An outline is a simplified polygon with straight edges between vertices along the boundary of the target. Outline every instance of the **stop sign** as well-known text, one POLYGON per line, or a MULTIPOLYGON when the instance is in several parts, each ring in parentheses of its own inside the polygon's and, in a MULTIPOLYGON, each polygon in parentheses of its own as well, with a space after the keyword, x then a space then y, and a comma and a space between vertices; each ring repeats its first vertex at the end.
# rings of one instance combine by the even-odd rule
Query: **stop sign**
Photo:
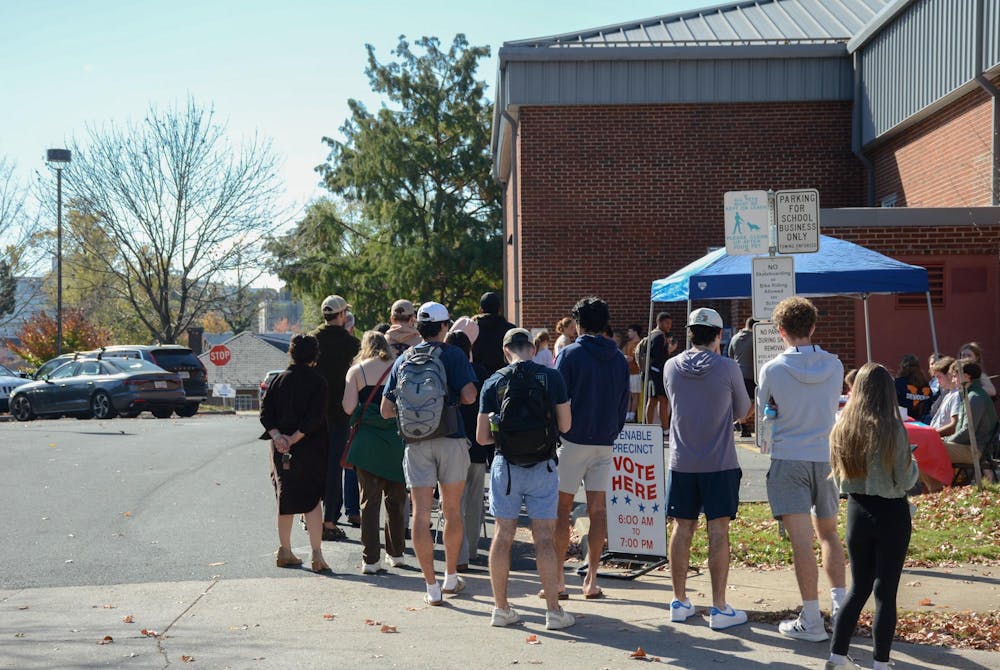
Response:
POLYGON ((209 360, 214 364, 218 366, 224 366, 231 360, 231 352, 225 345, 216 345, 209 351, 209 360))

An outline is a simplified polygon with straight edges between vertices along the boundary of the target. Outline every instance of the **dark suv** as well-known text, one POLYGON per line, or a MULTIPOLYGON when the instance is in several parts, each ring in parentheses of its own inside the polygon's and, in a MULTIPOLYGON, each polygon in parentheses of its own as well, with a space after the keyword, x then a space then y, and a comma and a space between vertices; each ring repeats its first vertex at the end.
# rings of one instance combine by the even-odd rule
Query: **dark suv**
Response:
MULTIPOLYGON (((102 358, 134 358, 147 360, 168 371, 175 372, 181 377, 186 395, 186 402, 182 408, 177 410, 177 414, 182 417, 190 417, 197 413, 199 404, 207 398, 207 370, 190 348, 178 345, 113 345, 103 349, 102 358)), ((159 418, 166 418, 159 414, 153 413, 159 418)))

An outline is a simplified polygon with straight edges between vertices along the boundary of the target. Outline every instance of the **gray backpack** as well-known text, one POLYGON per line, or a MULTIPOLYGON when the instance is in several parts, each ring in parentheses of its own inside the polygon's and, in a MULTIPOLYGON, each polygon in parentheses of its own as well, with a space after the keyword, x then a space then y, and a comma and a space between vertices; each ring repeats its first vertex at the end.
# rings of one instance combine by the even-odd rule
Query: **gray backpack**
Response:
POLYGON ((442 346, 429 343, 422 343, 406 351, 397 371, 397 381, 394 393, 397 411, 399 432, 405 442, 416 442, 453 433, 457 428, 456 412, 447 403, 448 388, 446 370, 441 360, 442 346))

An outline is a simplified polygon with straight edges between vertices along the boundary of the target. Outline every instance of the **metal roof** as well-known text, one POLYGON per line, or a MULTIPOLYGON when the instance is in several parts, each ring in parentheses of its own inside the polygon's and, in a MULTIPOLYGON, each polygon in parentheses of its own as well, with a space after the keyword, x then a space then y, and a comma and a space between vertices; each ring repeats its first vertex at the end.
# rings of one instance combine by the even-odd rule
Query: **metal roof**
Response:
POLYGON ((863 28, 893 0, 746 0, 695 10, 576 32, 530 39, 505 42, 504 47, 605 47, 678 46, 845 43, 863 28))

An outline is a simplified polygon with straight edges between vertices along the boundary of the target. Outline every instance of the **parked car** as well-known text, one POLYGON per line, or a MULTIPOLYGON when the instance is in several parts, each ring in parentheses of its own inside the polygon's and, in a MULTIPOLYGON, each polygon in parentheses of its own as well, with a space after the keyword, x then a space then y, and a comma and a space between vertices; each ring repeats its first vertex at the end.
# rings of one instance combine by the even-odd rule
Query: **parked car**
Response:
POLYGON ((168 371, 177 373, 182 380, 186 397, 186 403, 175 411, 179 417, 190 417, 197 413, 199 404, 206 399, 208 392, 206 368, 190 348, 177 345, 112 345, 99 350, 102 359, 118 358, 139 359, 148 361, 168 371))
POLYGON ((9 411, 9 396, 14 389, 31 381, 24 378, 4 366, 0 365, 0 412, 5 412, 9 411))
POLYGON ((32 380, 40 380, 52 373, 57 368, 69 361, 77 359, 86 356, 94 356, 98 352, 77 352, 65 353, 47 361, 37 368, 31 376, 32 380))
POLYGON ((10 395, 10 412, 18 421, 28 421, 38 417, 74 416, 81 418, 109 419, 119 414, 133 417, 143 410, 148 410, 161 419, 168 417, 174 412, 183 410, 186 400, 181 379, 176 373, 169 372, 148 361, 138 359, 98 358, 80 358, 65 363, 40 380, 32 381, 17 387, 10 395))
POLYGON ((266 373, 264 379, 260 382, 259 401, 262 401, 271 383, 277 375, 284 371, 284 369, 278 369, 274 370, 271 370, 266 373))

